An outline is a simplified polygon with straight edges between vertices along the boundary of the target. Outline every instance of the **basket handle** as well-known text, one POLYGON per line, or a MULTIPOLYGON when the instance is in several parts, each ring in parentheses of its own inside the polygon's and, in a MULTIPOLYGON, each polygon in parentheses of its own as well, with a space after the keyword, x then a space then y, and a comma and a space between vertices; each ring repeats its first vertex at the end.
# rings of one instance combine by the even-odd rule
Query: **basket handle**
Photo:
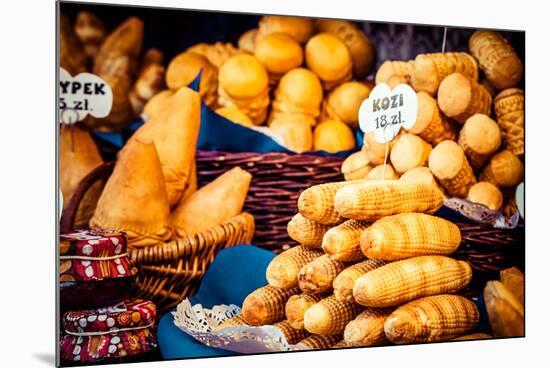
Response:
POLYGON ((108 178, 111 174, 115 165, 115 161, 111 161, 103 164, 94 169, 81 180, 62 213, 60 224, 60 233, 65 233, 73 230, 77 211, 81 201, 88 190, 93 184, 99 180, 108 178))

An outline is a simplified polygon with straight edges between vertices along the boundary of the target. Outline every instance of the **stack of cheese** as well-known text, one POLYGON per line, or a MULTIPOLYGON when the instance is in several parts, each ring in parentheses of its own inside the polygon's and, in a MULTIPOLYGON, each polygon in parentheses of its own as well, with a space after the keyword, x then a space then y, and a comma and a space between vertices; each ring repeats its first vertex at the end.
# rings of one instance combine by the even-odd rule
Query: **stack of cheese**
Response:
POLYGON ((264 16, 256 29, 245 32, 239 40, 237 48, 230 43, 200 44, 194 45, 172 59, 167 67, 166 78, 167 89, 153 98, 145 108, 144 117, 149 118, 149 111, 158 109, 166 98, 178 88, 189 84, 202 71, 199 90, 203 101, 218 113, 233 122, 257 129, 271 135, 288 148, 296 152, 319 150, 335 152, 353 149, 356 145, 353 131, 358 125, 358 110, 361 102, 368 97, 373 85, 364 80, 374 66, 374 47, 357 25, 351 22, 338 20, 320 20, 282 16, 264 16))
POLYGON ((523 66, 515 52, 500 33, 488 31, 475 31, 471 37, 469 44, 471 54, 463 52, 420 54, 412 61, 385 61, 376 73, 376 83, 388 83, 392 88, 399 83, 408 83, 417 91, 418 109, 415 125, 395 138, 388 146, 375 141, 373 133, 365 134, 363 149, 351 155, 342 165, 342 171, 347 180, 362 179, 397 179, 406 182, 436 183, 448 196, 463 198, 482 204, 492 210, 504 210, 506 214, 513 213, 515 187, 523 181, 524 171, 523 161, 524 149, 524 91, 514 87, 522 80, 523 66), (477 81, 482 73, 485 79, 477 81))
MULTIPOLYGON (((252 175, 246 171, 236 167, 224 173, 203 187, 197 189, 197 178, 195 158, 196 146, 200 125, 200 98, 198 93, 184 86, 168 97, 163 109, 154 112, 150 119, 135 132, 119 153, 112 173, 100 195, 92 197, 98 202, 84 201, 86 205, 81 211, 89 216, 90 207, 96 207, 89 222, 90 228, 121 230, 126 232, 129 248, 141 248, 160 245, 173 240, 195 236, 240 214, 245 201, 252 175)), ((98 164, 93 153, 86 143, 84 134, 75 132, 72 143, 78 148, 73 155, 70 151, 70 130, 62 129, 64 154, 61 158, 62 178, 66 178, 71 172, 75 175, 89 171, 98 164)), ((68 195, 75 189, 70 181, 66 185, 68 195)))
POLYGON ((487 282, 484 292, 484 299, 491 328, 496 337, 503 337, 524 336, 525 327, 524 310, 524 288, 525 284, 524 275, 519 269, 513 267, 500 271, 500 281, 491 281, 487 282))
POLYGON ((135 17, 130 17, 109 33, 100 18, 87 11, 80 11, 76 17, 75 24, 71 25, 70 21, 65 15, 61 14, 60 21, 60 65, 73 76, 85 72, 92 72, 105 80, 111 88, 113 95, 113 102, 111 110, 108 116, 103 118, 87 117, 84 122, 90 127, 103 130, 120 130, 140 116, 146 103, 155 95, 165 88, 164 80, 163 53, 157 49, 149 49, 142 53, 142 49, 144 26, 142 21, 135 17))
POLYGON ((474 302, 455 294, 471 282, 472 271, 468 263, 448 257, 460 245, 461 235, 457 225, 432 215, 443 205, 443 195, 435 185, 386 180, 376 181, 359 180, 348 182, 339 182, 316 185, 304 191, 298 201, 299 212, 288 224, 289 235, 301 244, 278 255, 267 268, 266 275, 269 285, 256 290, 245 299, 239 322, 253 326, 270 325, 281 326, 281 330, 291 344, 299 343, 309 347, 322 348, 333 346, 368 346, 395 343, 428 342, 450 340, 465 335, 478 324, 479 314, 474 302))

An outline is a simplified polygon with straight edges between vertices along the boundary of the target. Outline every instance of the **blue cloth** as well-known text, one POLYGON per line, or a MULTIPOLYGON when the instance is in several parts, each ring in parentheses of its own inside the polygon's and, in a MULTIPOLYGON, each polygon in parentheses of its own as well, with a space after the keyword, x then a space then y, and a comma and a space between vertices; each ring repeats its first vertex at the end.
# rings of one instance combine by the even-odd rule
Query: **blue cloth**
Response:
MULTIPOLYGON (((198 291, 190 300, 192 304, 200 303, 206 307, 211 307, 217 304, 233 304, 241 306, 246 296, 256 289, 267 284, 265 276, 265 271, 270 261, 275 257, 274 253, 255 247, 247 245, 240 245, 220 251, 204 276, 198 291)), ((171 313, 167 313, 160 319, 158 327, 158 340, 161 353, 165 359, 179 359, 197 357, 223 356, 238 355, 238 353, 208 347, 198 342, 175 326, 173 322, 173 317, 171 313)))

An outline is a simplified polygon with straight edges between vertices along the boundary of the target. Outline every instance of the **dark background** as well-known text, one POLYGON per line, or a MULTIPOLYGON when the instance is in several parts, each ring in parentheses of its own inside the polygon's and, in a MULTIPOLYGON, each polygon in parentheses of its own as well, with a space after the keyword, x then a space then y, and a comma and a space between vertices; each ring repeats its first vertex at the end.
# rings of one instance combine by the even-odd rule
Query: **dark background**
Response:
MULTIPOLYGON (((231 42, 236 45, 239 36, 247 30, 256 27, 260 16, 252 14, 212 12, 178 9, 89 4, 70 2, 60 2, 60 10, 74 22, 77 12, 83 10, 91 11, 101 18, 108 30, 112 30, 129 16, 136 16, 142 19, 145 25, 144 38, 144 50, 151 47, 159 48, 165 53, 166 61, 193 44, 204 42, 212 43, 218 41, 231 42)), ((375 45, 377 53, 377 66, 387 59, 399 60, 412 59, 421 52, 441 52, 444 28, 440 26, 435 26, 373 22, 357 22, 375 45)), ((467 51, 469 37, 474 30, 468 28, 448 27, 445 51, 467 51)), ((524 58, 525 33, 520 31, 503 32, 523 61, 524 58)))

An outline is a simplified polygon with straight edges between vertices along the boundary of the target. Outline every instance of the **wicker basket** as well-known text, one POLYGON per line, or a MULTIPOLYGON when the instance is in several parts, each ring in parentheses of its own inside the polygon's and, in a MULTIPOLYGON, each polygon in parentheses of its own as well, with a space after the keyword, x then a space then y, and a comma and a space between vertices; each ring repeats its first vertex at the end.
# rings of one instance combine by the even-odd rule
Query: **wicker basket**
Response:
POLYGON ((490 226, 463 222, 457 223, 461 231, 462 237, 462 242, 459 248, 452 256, 466 261, 470 264, 474 272, 472 283, 472 287, 476 288, 484 286, 487 281, 501 278, 499 275, 500 270, 514 266, 523 271, 525 267, 525 228, 522 223, 513 229, 498 229, 490 226))
POLYGON ((248 195, 244 206, 244 210, 254 215, 256 223, 256 229, 253 241, 255 245, 278 253, 287 246, 297 244, 287 235, 287 224, 297 212, 297 202, 300 192, 313 185, 333 181, 339 181, 344 179, 339 169, 344 158, 336 157, 330 157, 302 154, 242 152, 238 153, 219 151, 198 151, 196 157, 199 186, 206 184, 233 167, 238 166, 250 172, 253 176, 248 195))
MULTIPOLYGON (((136 281, 138 296, 146 298, 155 302, 160 311, 159 315, 173 307, 185 297, 189 297, 196 291, 205 272, 219 250, 239 244, 250 243, 254 232, 254 216, 244 212, 231 220, 188 238, 175 240, 152 247, 133 249, 128 250, 130 257, 140 269, 136 281)), ((82 180, 62 214, 60 232, 72 231, 77 208, 84 195, 91 185, 98 180, 105 179, 111 174, 115 164, 111 162, 103 165, 94 170, 82 180)))

